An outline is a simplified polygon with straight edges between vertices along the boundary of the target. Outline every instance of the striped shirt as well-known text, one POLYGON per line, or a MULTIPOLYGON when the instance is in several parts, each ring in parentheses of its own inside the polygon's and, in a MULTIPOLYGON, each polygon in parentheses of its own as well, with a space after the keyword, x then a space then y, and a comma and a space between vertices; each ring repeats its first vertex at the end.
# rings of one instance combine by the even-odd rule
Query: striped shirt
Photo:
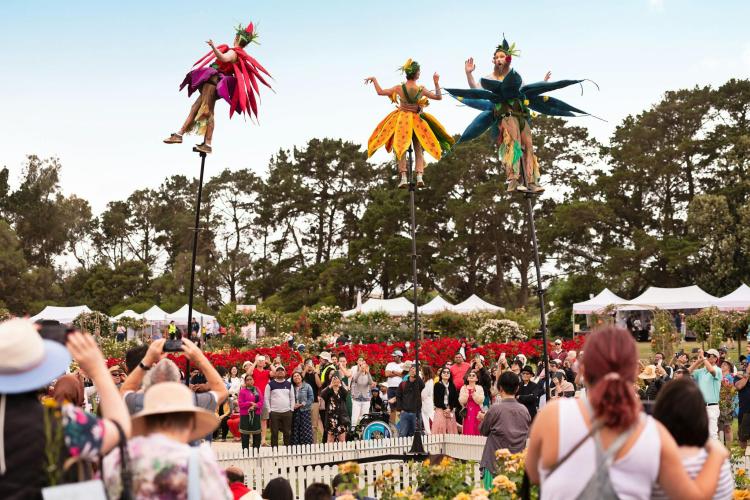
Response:
MULTIPOLYGON (((723 464, 720 470, 720 475, 716 490, 713 497, 714 500, 729 500, 733 497, 734 483, 729 458, 723 464)), ((685 469, 690 478, 694 479, 699 474, 708 455, 705 449, 701 448, 697 454, 687 457, 683 457, 682 462, 685 469)), ((658 483, 653 489, 651 499, 654 500, 665 500, 669 498, 658 483)))

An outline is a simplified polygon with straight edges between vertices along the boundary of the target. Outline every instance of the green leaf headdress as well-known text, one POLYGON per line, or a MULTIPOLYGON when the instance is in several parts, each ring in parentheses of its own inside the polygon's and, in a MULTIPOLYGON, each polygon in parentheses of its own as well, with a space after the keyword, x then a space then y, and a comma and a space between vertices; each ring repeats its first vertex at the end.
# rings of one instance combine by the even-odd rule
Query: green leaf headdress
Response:
POLYGON ((503 32, 503 40, 501 44, 497 46, 494 52, 501 51, 510 56, 515 57, 520 56, 520 50, 517 48, 515 43, 509 44, 505 37, 503 32))
POLYGON ((417 73, 420 69, 419 62, 413 61, 410 57, 402 66, 397 69, 402 72, 408 77, 410 77, 417 73))
POLYGON ((254 42, 257 43, 258 34, 254 30, 254 26, 251 21, 247 27, 243 27, 241 24, 236 27, 236 36, 238 36, 241 41, 247 44, 254 42))

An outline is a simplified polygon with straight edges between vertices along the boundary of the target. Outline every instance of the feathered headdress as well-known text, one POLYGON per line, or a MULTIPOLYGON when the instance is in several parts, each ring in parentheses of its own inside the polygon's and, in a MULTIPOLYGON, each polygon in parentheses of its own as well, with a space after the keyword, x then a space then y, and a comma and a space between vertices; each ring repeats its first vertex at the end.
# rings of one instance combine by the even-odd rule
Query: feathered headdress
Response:
POLYGON ((414 61, 410 58, 399 68, 397 68, 401 71, 408 77, 413 75, 420 70, 420 66, 418 62, 414 61))
POLYGON ((247 44, 254 42, 257 43, 256 40, 258 38, 258 34, 255 32, 253 23, 251 22, 245 27, 241 26, 243 25, 238 25, 236 29, 236 36, 238 36, 241 41, 247 44))
POLYGON ((503 32, 503 39, 501 44, 497 46, 495 52, 501 51, 510 56, 515 57, 520 56, 520 50, 517 48, 515 43, 509 44, 505 37, 503 32))

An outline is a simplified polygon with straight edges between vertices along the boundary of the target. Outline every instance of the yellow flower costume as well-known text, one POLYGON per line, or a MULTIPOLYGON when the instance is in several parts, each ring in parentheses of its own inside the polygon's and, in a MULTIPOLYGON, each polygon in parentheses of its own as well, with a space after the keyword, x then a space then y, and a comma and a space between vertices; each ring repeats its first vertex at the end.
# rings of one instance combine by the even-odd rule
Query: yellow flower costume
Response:
POLYGON ((422 95, 423 86, 413 98, 407 91, 406 85, 402 83, 402 89, 406 102, 395 92, 390 97, 393 103, 397 104, 398 108, 386 116, 377 126, 368 141, 368 158, 383 145, 389 153, 393 151, 399 160, 411 143, 414 136, 428 154, 439 160, 443 153, 450 150, 455 141, 435 117, 421 110, 429 104, 428 98, 422 95))

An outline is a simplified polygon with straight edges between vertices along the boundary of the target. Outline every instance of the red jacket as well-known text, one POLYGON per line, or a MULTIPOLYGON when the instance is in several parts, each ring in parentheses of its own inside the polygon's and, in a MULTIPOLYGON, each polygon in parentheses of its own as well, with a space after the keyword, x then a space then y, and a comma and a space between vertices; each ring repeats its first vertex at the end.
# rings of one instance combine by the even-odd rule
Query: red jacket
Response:
POLYGON ((243 496, 251 491, 251 490, 242 483, 238 482, 234 482, 229 484, 230 489, 232 492, 234 500, 239 500, 243 496))

